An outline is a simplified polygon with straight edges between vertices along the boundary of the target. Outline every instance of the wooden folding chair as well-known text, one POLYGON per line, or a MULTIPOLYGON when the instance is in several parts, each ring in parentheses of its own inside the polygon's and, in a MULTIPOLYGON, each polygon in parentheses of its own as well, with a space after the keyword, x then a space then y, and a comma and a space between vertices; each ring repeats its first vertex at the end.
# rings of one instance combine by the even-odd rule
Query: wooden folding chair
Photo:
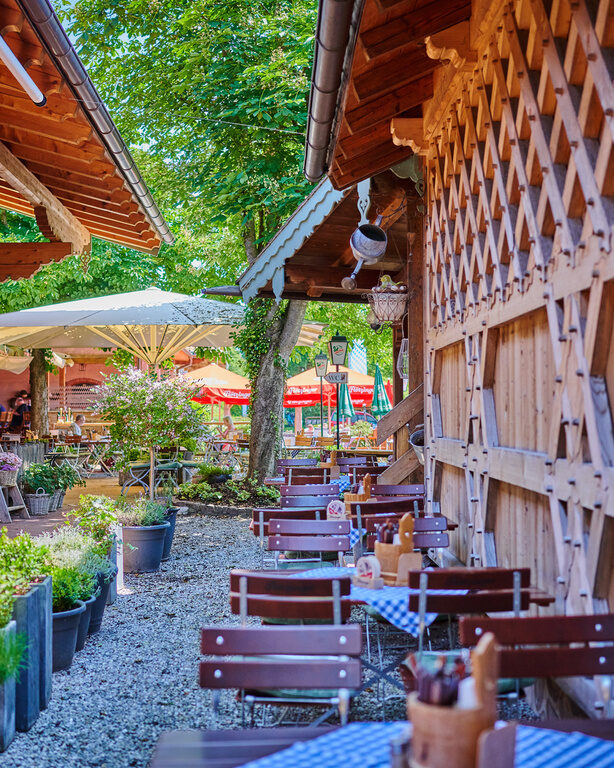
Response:
POLYGON ((279 568, 279 554, 283 552, 303 554, 307 553, 307 557, 289 558, 285 561, 291 567, 299 566, 305 563, 322 562, 322 553, 337 553, 339 564, 343 566, 343 555, 350 550, 350 541, 349 537, 350 527, 349 521, 305 521, 281 519, 270 519, 269 524, 269 536, 266 549, 275 553, 275 569, 279 568), (340 529, 346 532, 343 534, 335 533, 340 529), (318 553, 319 557, 315 557, 309 553, 318 553), (318 530, 320 533, 311 533, 318 530))
POLYGON ((329 709, 313 723, 318 725, 338 710, 342 724, 347 722, 350 698, 353 690, 359 690, 361 681, 361 628, 357 625, 345 626, 227 627, 211 626, 201 630, 201 654, 216 657, 200 662, 200 686, 214 691, 214 711, 218 709, 219 695, 215 694, 223 689, 239 689, 241 697, 243 725, 246 706, 250 709, 252 723, 255 705, 300 706, 325 706, 329 709))
POLYGON ((276 463, 276 469, 279 474, 283 474, 283 469, 290 467, 306 467, 310 466, 314 467, 318 466, 318 459, 298 458, 294 459, 278 459, 276 463))
POLYGON ((285 483, 289 485, 296 484, 326 484, 330 482, 331 476, 331 467, 305 466, 301 466, 295 467, 291 466, 284 468, 283 472, 285 483))
POLYGON ((425 494, 425 488, 423 484, 394 485, 376 484, 371 488, 376 498, 384 497, 405 496, 423 498, 425 494))

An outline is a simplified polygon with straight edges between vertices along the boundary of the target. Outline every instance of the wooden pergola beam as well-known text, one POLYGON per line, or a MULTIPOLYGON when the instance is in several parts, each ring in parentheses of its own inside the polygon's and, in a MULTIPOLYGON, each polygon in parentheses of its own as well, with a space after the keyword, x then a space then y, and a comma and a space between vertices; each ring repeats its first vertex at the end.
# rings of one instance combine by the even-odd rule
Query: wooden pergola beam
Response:
POLYGON ((71 244, 66 242, 46 242, 23 243, 0 243, 0 282, 10 279, 16 280, 29 277, 43 265, 52 262, 59 261, 71 253, 71 244))
POLYGON ((388 120, 395 116, 432 98, 433 92, 433 80, 432 71, 408 83, 404 84, 392 91, 360 105, 354 109, 346 112, 345 119, 351 132, 358 131, 388 120))
POLYGON ((34 210, 43 209, 46 214, 47 223, 52 234, 57 240, 70 243, 73 253, 80 253, 89 252, 91 245, 91 237, 89 232, 81 223, 40 180, 33 175, 10 151, 5 145, 0 142, 0 176, 33 206, 34 210))

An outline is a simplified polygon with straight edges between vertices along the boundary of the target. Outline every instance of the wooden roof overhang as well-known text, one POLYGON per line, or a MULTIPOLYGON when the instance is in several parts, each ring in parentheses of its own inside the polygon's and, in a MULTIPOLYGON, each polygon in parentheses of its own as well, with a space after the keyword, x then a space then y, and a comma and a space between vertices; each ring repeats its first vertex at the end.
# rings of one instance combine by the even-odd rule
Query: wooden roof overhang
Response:
POLYGON ((327 172, 335 189, 342 189, 399 164, 412 154, 411 143, 406 140, 400 145, 392 139, 391 120, 401 121, 405 136, 421 132, 424 104, 433 98, 435 72, 450 55, 436 35, 452 28, 457 42, 467 35, 471 10, 471 0, 354 0, 353 26, 348 33, 340 28, 339 21, 331 21, 332 34, 336 27, 338 39, 348 38, 335 106, 329 92, 325 101, 318 83, 330 80, 332 63, 317 54, 320 45, 335 46, 327 37, 326 4, 321 2, 308 122, 305 167, 306 176, 313 182, 327 172))
POLYGON ((11 244, 11 255, 4 244, 0 253, 0 280, 28 276, 43 263, 61 258, 67 253, 88 251, 90 235, 146 252, 156 253, 162 241, 172 242, 173 238, 130 154, 54 12, 48 0, 0 0, 0 34, 46 98, 43 107, 34 104, 5 65, 0 61, 0 207, 35 217, 43 234, 56 243, 11 244))
MULTIPOLYGON (((350 238, 359 223, 360 215, 357 205, 359 194, 356 186, 343 192, 335 192, 327 179, 323 181, 289 219, 265 248, 256 261, 239 279, 238 283, 244 299, 248 300, 257 295, 268 297, 340 302, 367 302, 366 293, 376 284, 381 273, 389 274, 398 280, 403 279, 407 247, 407 236, 404 220, 408 195, 412 193, 413 185, 386 173, 371 179, 369 192, 370 206, 367 215, 372 222, 378 214, 383 216, 382 227, 387 231, 388 243, 385 257, 376 264, 363 266, 356 278, 357 288, 351 292, 342 287, 341 280, 351 274, 356 264, 350 245, 350 238)), ((212 292, 232 293, 232 286, 212 292)))

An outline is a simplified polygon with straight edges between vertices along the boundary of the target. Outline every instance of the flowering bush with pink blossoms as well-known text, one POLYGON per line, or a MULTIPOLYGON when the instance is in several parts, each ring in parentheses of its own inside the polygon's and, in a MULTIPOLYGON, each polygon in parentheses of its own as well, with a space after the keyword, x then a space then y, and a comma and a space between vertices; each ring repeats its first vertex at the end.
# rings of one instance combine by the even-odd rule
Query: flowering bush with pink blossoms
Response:
POLYGON ((152 465, 155 448, 179 446, 193 451, 208 432, 200 411, 191 399, 201 386, 181 377, 167 376, 160 378, 132 367, 123 373, 110 375, 103 384, 95 389, 96 404, 95 410, 113 422, 110 433, 114 445, 124 451, 140 447, 149 449, 152 465))
POLYGON ((11 452, 0 452, 0 471, 14 471, 19 470, 23 463, 21 458, 15 454, 11 452))

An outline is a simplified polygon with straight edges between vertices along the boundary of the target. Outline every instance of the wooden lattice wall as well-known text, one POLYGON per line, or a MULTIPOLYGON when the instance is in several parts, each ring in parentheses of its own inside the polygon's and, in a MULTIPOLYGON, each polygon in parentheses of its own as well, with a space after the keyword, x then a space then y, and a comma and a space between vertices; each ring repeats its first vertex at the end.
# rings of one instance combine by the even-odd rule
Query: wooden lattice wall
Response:
POLYGON ((612 241, 614 178, 614 2, 520 0, 512 4, 475 2, 469 45, 438 54, 451 61, 439 79, 435 98, 425 112, 423 145, 428 201, 425 238, 426 408, 427 444, 426 479, 431 507, 461 522, 451 544, 457 557, 468 565, 530 565, 536 584, 557 594, 555 610, 579 613, 614 609, 614 344, 614 250, 612 241))

